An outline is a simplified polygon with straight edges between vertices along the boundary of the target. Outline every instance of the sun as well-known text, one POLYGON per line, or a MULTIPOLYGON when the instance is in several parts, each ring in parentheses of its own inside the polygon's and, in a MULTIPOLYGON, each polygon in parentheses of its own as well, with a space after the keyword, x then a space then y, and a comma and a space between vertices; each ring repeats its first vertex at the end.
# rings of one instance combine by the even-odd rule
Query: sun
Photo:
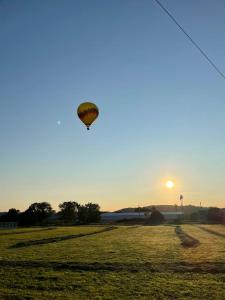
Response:
POLYGON ((169 180, 170 181, 167 181, 165 185, 168 189, 172 189, 174 186, 174 182, 169 180))

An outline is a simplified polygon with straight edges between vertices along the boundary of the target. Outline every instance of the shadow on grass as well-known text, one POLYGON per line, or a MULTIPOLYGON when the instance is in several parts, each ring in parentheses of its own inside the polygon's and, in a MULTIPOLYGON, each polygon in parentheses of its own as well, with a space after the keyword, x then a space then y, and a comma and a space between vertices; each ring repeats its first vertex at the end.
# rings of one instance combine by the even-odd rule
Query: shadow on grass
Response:
POLYGON ((113 226, 105 228, 104 229, 88 233, 79 234, 62 236, 56 237, 47 238, 38 240, 30 240, 22 242, 17 243, 9 247, 10 248, 20 248, 32 246, 36 245, 40 245, 52 243, 59 242, 72 239, 79 238, 87 236, 94 235, 109 231, 116 229, 118 228, 116 227, 113 226))
POLYGON ((20 234, 33 233, 45 231, 54 230, 58 228, 56 227, 48 227, 50 228, 46 228, 35 230, 26 231, 22 231, 10 232, 0 233, 0 236, 13 235, 20 234))
POLYGON ((115 272, 119 271, 130 272, 155 272, 159 273, 170 272, 185 273, 183 272, 208 273, 214 274, 217 273, 225 273, 225 263, 221 262, 191 263, 184 262, 164 263, 150 263, 148 262, 139 264, 137 263, 100 263, 96 262, 92 263, 70 262, 57 262, 35 261, 12 261, 0 260, 0 268, 19 268, 28 269, 37 268, 52 269, 56 271, 65 270, 74 272, 85 271, 95 272, 102 271, 108 271, 115 272))
POLYGON ((195 247, 199 245, 200 244, 199 240, 198 240, 184 232, 182 228, 180 227, 182 226, 176 226, 175 228, 175 232, 179 238, 181 242, 181 245, 184 247, 189 247, 187 248, 194 247, 195 247))
POLYGON ((225 234, 218 232, 215 231, 201 226, 197 226, 197 227, 206 232, 220 237, 225 238, 225 234))

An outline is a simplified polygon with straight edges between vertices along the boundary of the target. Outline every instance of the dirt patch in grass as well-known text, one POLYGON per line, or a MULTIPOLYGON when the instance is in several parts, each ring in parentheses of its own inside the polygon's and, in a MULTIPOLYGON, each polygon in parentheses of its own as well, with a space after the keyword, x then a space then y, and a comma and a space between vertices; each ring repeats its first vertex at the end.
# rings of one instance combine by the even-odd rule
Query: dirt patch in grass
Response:
POLYGON ((195 238, 189 235, 185 232, 183 230, 180 225, 175 227, 175 232, 179 238, 181 242, 181 245, 184 247, 189 247, 187 248, 194 247, 195 247, 199 245, 200 244, 199 240, 198 240, 195 238))
POLYGON ((12 235, 21 234, 26 234, 39 232, 53 230, 57 229, 57 227, 48 227, 50 228, 46 228, 35 230, 24 231, 8 232, 4 232, 2 233, 1 231, 0 236, 12 235))
POLYGON ((79 238, 87 236, 94 235, 109 231, 117 229, 117 227, 111 226, 112 227, 108 227, 101 230, 96 231, 89 233, 78 234, 72 235, 68 235, 56 237, 47 238, 38 240, 30 240, 22 242, 17 243, 9 247, 10 248, 20 248, 32 246, 36 245, 40 245, 52 243, 59 242, 71 239, 79 238))
POLYGON ((33 268, 52 269, 56 271, 65 270, 77 272, 84 271, 94 271, 92 272, 101 271, 111 271, 116 272, 120 271, 133 272, 155 272, 159 273, 170 272, 183 273, 187 272, 202 273, 209 273, 214 274, 221 273, 225 274, 225 263, 221 262, 214 263, 210 262, 202 263, 190 263, 182 262, 178 264, 176 263, 159 264, 145 263, 138 264, 130 263, 94 263, 66 262, 62 262, 28 261, 12 261, 0 260, 0 268, 18 268, 28 269, 33 268))

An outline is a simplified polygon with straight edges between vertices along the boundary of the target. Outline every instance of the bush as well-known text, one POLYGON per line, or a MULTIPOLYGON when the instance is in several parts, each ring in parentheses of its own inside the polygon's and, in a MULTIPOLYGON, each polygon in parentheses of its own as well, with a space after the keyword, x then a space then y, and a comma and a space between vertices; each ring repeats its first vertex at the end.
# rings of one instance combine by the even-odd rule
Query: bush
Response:
POLYGON ((224 219, 224 212, 220 209, 216 207, 210 207, 208 211, 207 220, 209 223, 222 224, 224 219))
POLYGON ((159 225, 164 223, 165 222, 165 218, 164 217, 157 209, 153 208, 152 207, 152 211, 150 217, 148 219, 147 223, 151 225, 159 225))

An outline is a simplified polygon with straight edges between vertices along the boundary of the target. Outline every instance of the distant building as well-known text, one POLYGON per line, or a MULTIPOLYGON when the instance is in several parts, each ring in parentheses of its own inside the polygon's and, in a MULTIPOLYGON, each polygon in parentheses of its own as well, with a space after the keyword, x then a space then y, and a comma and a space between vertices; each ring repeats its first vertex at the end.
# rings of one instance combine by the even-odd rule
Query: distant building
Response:
POLYGON ((17 222, 0 222, 0 229, 10 229, 17 228, 18 224, 17 222))
MULTIPOLYGON (((146 218, 146 214, 143 212, 136 212, 114 213, 108 212, 110 213, 103 213, 101 216, 101 220, 103 223, 107 223, 114 222, 126 219, 142 219, 146 218)), ((184 212, 161 212, 164 217, 166 221, 173 221, 181 219, 184 214, 182 213, 184 212)))

